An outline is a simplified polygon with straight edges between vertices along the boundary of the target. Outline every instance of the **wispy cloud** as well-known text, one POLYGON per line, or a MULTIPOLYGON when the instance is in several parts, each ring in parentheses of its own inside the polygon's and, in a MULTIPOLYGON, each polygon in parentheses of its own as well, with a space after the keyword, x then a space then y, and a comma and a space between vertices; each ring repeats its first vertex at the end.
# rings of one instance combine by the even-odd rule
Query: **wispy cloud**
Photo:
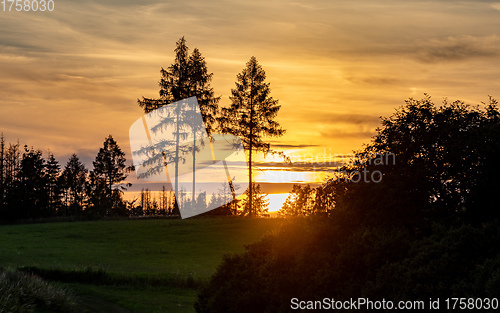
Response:
POLYGON ((209 70, 215 74, 213 84, 216 94, 223 96, 222 105, 230 104, 228 96, 238 73, 242 70, 251 55, 255 55, 266 70, 274 98, 279 99, 282 106, 278 119, 288 131, 273 147, 297 153, 308 151, 321 151, 326 147, 344 152, 359 148, 363 142, 368 142, 380 122, 379 115, 388 116, 407 97, 427 92, 437 98, 444 96, 480 101, 497 90, 499 37, 498 1, 355 1, 301 1, 269 0, 172 1, 150 0, 143 1, 121 0, 86 1, 68 0, 57 4, 56 11, 49 13, 3 14, 0 20, 0 126, 11 142, 16 140, 45 149, 49 148, 63 157, 77 151, 88 158, 102 143, 106 135, 113 134, 124 150, 128 152, 128 126, 142 114, 136 103, 136 98, 158 96, 159 69, 172 63, 175 43, 180 36, 186 36, 190 48, 198 47, 207 59, 209 70))
POLYGON ((272 143, 272 149, 302 149, 314 147, 318 147, 320 145, 308 144, 288 144, 276 143, 272 143))
POLYGON ((499 10, 500 12, 500 1, 499 3, 495 3, 491 4, 491 7, 495 9, 495 10, 499 10))
POLYGON ((392 77, 387 77, 367 76, 349 76, 351 77, 346 77, 347 80, 354 83, 358 83, 371 85, 380 86, 386 86, 401 83, 401 79, 396 78, 392 77))
POLYGON ((441 39, 433 39, 419 43, 416 58, 421 61, 431 63, 451 61, 463 61, 469 59, 498 57, 500 54, 500 39, 497 35, 483 36, 477 36, 465 35, 463 36, 454 36, 441 39))

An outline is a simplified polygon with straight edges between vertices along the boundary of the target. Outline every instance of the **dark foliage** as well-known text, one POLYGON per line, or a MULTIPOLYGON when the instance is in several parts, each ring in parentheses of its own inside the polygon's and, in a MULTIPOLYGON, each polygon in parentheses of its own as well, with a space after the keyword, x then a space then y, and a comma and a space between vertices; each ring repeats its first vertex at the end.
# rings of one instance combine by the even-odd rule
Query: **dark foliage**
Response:
POLYGON ((124 153, 110 134, 105 140, 102 147, 99 151, 93 164, 94 168, 90 175, 91 184, 89 190, 89 198, 95 213, 100 216, 107 215, 127 215, 127 210, 122 198, 122 193, 128 185, 120 184, 126 179, 128 170, 126 163, 125 153, 124 153))
MULTIPOLYGON (((149 113, 163 106, 192 97, 196 97, 204 123, 207 134, 210 135, 216 130, 216 115, 218 114, 220 97, 216 97, 211 84, 213 73, 209 73, 205 59, 196 47, 190 55, 185 37, 181 37, 176 43, 174 63, 165 69, 161 68, 161 78, 159 82, 160 89, 159 94, 160 98, 146 98, 138 99, 138 105, 143 108, 145 113, 149 113)), ((178 111, 176 111, 176 119, 166 119, 153 127, 153 129, 161 129, 174 124, 176 128, 175 132, 176 148, 168 159, 175 164, 175 176, 178 176, 179 163, 184 160, 182 149, 179 149, 179 139, 185 135, 181 129, 190 127, 194 138, 203 130, 195 123, 190 122, 192 115, 192 111, 180 111, 180 106, 178 111)), ((153 166, 153 172, 164 167, 163 158, 157 159, 151 156, 145 163, 153 166)), ((166 142, 160 142, 155 144, 156 151, 163 151, 163 157, 168 149, 165 149, 166 142)), ((196 148, 194 139, 192 149, 193 163, 195 165, 196 155, 196 148)), ((173 188, 174 188, 175 194, 179 194, 179 187, 176 179, 173 188)), ((176 202, 173 213, 175 215, 181 215, 176 202)), ((196 194, 195 185, 195 178, 194 176, 192 194, 196 194)), ((153 173, 148 171, 144 177, 151 175, 153 173)), ((191 201, 195 202, 196 198, 191 201)))
POLYGON ((59 180, 60 186, 63 190, 63 204, 64 215, 75 216, 82 214, 83 206, 84 208, 85 193, 85 189, 87 181, 87 176, 88 172, 84 165, 80 161, 77 155, 73 154, 68 161, 60 176, 59 180))
POLYGON ((284 153, 271 150, 270 143, 264 140, 264 137, 280 137, 286 132, 275 119, 281 107, 278 103, 278 100, 272 98, 270 94, 270 83, 266 83, 266 74, 263 68, 258 62, 256 58, 252 56, 241 73, 237 74, 236 88, 232 89, 230 99, 232 104, 227 108, 223 108, 219 120, 222 132, 232 134, 241 138, 243 146, 248 153, 249 175, 249 186, 248 193, 249 205, 244 209, 248 210, 248 215, 259 214, 255 210, 256 206, 252 204, 254 196, 258 191, 253 191, 252 172, 253 168, 252 157, 255 152, 272 153, 280 155, 284 157, 284 153))
POLYGON ((357 164, 347 169, 362 172, 365 168, 369 173, 378 170, 383 173, 383 179, 381 183, 363 182, 345 185, 341 183, 336 208, 351 212, 358 223, 373 225, 389 224, 396 225, 427 225, 431 222, 454 223, 468 222, 478 224, 500 217, 495 193, 500 175, 500 119, 496 101, 490 98, 490 103, 483 109, 467 105, 460 101, 450 103, 446 101, 438 108, 428 96, 421 100, 411 99, 392 116, 384 119, 372 143, 363 150, 357 164), (382 165, 371 162, 377 155, 385 156, 390 154, 394 157, 382 165))
POLYGON ((130 169, 125 166, 125 160, 124 154, 111 136, 106 139, 96 158, 93 171, 89 172, 74 153, 62 170, 54 155, 49 154, 47 158, 43 158, 42 151, 24 146, 24 152, 20 150, 19 143, 7 146, 2 134, 0 144, 0 222, 31 221, 39 221, 54 218, 74 217, 81 218, 98 218, 108 215, 128 215, 128 208, 122 197, 122 191, 125 186, 121 183, 126 177, 126 172, 130 169))
MULTIPOLYGON (((200 291, 195 307, 198 313, 221 312, 291 312, 291 298, 306 300, 322 300, 327 297, 342 300, 364 297, 374 300, 423 300, 453 297, 498 297, 500 293, 500 215, 494 192, 498 185, 500 145, 500 114, 493 99, 482 109, 465 105, 459 101, 437 107, 428 96, 421 100, 409 100, 389 118, 384 119, 372 143, 358 153, 355 162, 340 169, 346 174, 379 171, 384 175, 381 182, 332 179, 316 191, 318 202, 314 203, 313 210, 322 211, 322 206, 334 207, 328 218, 313 215, 289 220, 280 230, 247 247, 244 254, 226 257, 208 284, 200 291), (378 155, 394 154, 394 162, 374 162, 378 155)), ((300 195, 309 193, 296 189, 297 199, 306 199, 300 195)), ((297 213, 295 203, 288 209, 297 213)))
POLYGON ((365 297, 375 300, 387 299, 396 302, 402 300, 426 300, 430 298, 467 297, 497 297, 500 293, 500 228, 498 222, 491 222, 481 228, 470 226, 459 226, 448 228, 435 225, 431 236, 415 236, 403 227, 383 228, 364 227, 353 231, 342 226, 340 222, 301 219, 289 222, 277 233, 249 246, 244 254, 226 257, 217 272, 199 294, 195 307, 198 312, 290 312, 290 302, 292 298, 308 300, 319 300, 332 297, 339 300, 347 300, 351 298, 365 297))

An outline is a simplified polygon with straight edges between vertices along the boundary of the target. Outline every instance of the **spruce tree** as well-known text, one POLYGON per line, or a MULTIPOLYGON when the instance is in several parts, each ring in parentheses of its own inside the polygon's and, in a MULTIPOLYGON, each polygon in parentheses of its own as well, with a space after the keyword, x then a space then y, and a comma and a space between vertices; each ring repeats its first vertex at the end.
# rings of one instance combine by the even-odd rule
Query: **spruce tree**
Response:
POLYGON ((67 209, 67 214, 72 215, 76 215, 82 212, 85 189, 85 185, 87 181, 87 170, 76 154, 73 154, 68 161, 61 175, 61 185, 65 191, 64 202, 67 209))
POLYGON ((231 106, 223 109, 221 120, 223 132, 232 134, 240 137, 244 147, 249 154, 249 198, 248 213, 251 217, 254 206, 252 204, 253 199, 252 164, 253 152, 275 153, 285 156, 281 153, 272 151, 268 142, 264 141, 263 137, 278 137, 283 135, 285 131, 275 119, 281 106, 278 104, 278 100, 273 99, 270 95, 270 84, 265 82, 266 76, 265 71, 253 55, 243 70, 243 71, 237 75, 236 89, 232 89, 231 106))
POLYGON ((60 166, 58 162, 52 153, 50 153, 46 161, 45 169, 45 173, 46 187, 48 196, 47 209, 50 215, 55 215, 59 210, 61 206, 61 187, 59 183, 60 170, 60 166))
MULTIPOLYGON (((183 154, 189 151, 180 151, 179 140, 183 137, 187 137, 190 132, 193 136, 193 144, 190 150, 192 154, 193 172, 192 205, 196 205, 195 191, 196 173, 195 169, 196 159, 196 154, 199 149, 198 134, 204 134, 204 129, 209 136, 216 127, 216 118, 220 97, 215 97, 213 89, 210 84, 214 73, 209 73, 205 59, 196 47, 190 55, 184 36, 176 42, 174 63, 165 69, 161 69, 160 89, 159 93, 160 97, 156 99, 143 97, 138 103, 146 114, 165 105, 192 97, 196 97, 204 123, 204 128, 191 120, 195 107, 191 110, 181 112, 179 105, 174 118, 170 117, 163 119, 160 124, 153 127, 153 131, 166 128, 170 125, 175 125, 175 129, 172 133, 176 139, 175 150, 168 154, 166 146, 172 144, 166 141, 158 143, 153 147, 155 151, 162 151, 163 155, 147 162, 149 167, 152 163, 151 173, 157 172, 164 166, 164 162, 175 162, 175 181, 174 190, 177 195, 179 191, 177 180, 179 169, 179 162, 184 160, 183 154)), ((178 209, 176 205, 174 214, 179 214, 178 209)))
POLYGON ((112 215, 114 209, 121 207, 121 203, 118 203, 120 199, 119 194, 120 190, 118 189, 113 190, 113 185, 121 183, 127 176, 127 168, 125 164, 126 161, 125 154, 110 134, 105 140, 102 147, 99 151, 93 164, 94 167, 93 174, 104 181, 107 207, 112 215))

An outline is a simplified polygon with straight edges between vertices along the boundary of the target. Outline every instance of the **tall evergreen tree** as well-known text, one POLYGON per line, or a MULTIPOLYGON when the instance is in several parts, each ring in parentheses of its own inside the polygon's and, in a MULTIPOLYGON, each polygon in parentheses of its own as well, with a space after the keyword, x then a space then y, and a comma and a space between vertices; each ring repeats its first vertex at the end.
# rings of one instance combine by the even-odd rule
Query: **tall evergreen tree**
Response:
POLYGON ((106 182, 104 178, 98 175, 91 169, 88 176, 88 182, 85 186, 85 193, 88 197, 88 201, 85 210, 85 214, 89 217, 94 218, 104 217, 107 213, 111 212, 110 196, 107 191, 106 182))
POLYGON ((5 195, 5 140, 4 135, 2 132, 0 139, 0 213, 3 208, 5 195))
POLYGON ((269 202, 268 197, 267 199, 268 194, 262 193, 260 184, 254 184, 251 189, 249 188, 246 192, 247 198, 244 199, 242 204, 243 206, 244 212, 252 212, 257 216, 264 216, 268 215, 268 210, 269 202))
POLYGON ((18 190, 19 184, 17 179, 20 168, 21 153, 19 147, 19 141, 15 144, 9 144, 9 147, 5 149, 4 160, 4 176, 3 181, 4 195, 2 211, 2 217, 6 219, 14 219, 18 217, 19 213, 17 202, 19 198, 18 194, 18 190))
POLYGON ((64 203, 66 207, 66 214, 71 215, 76 215, 82 212, 85 190, 85 186, 87 179, 87 174, 88 172, 83 163, 81 163, 77 155, 73 154, 68 161, 61 175, 61 184, 65 192, 64 199, 64 203))
POLYGON ((127 171, 125 154, 110 134, 105 140, 102 147, 99 151, 93 164, 94 168, 93 173, 96 177, 102 179, 105 185, 104 186, 106 195, 107 209, 113 215, 113 210, 120 206, 119 200, 120 188, 113 189, 113 186, 120 183, 127 178, 127 171))
POLYGON ((42 156, 42 152, 33 148, 29 148, 25 145, 20 163, 20 167, 17 173, 17 183, 14 191, 18 198, 20 211, 18 217, 23 218, 33 218, 46 217, 49 215, 46 209, 48 202, 48 193, 46 189, 46 175, 45 173, 46 163, 42 156))
MULTIPOLYGON (((210 85, 213 75, 213 73, 208 73, 206 62, 199 50, 195 48, 189 58, 188 67, 189 65, 189 84, 191 95, 196 96, 204 122, 204 127, 195 122, 190 122, 191 130, 193 135, 192 156, 192 164, 194 170, 196 168, 196 154, 200 148, 198 145, 204 145, 203 137, 200 142, 197 142, 198 134, 203 134, 205 130, 210 137, 215 128, 216 116, 218 113, 218 103, 221 97, 215 97, 213 89, 210 85)), ((196 190, 196 171, 193 170, 192 184, 192 206, 202 210, 203 205, 196 205, 195 188, 196 190)))
POLYGON ((215 131, 216 125, 216 117, 218 113, 218 104, 221 97, 216 97, 213 89, 211 86, 211 82, 213 77, 213 73, 208 73, 206 61, 199 50, 195 48, 189 58, 188 66, 189 84, 189 97, 196 96, 204 122, 206 130, 209 136, 215 131))
POLYGON ((144 109, 145 113, 148 113, 170 103, 183 99, 188 98, 190 93, 190 89, 188 86, 188 64, 189 54, 185 39, 182 37, 176 42, 175 55, 175 62, 166 69, 161 68, 161 78, 159 82, 160 90, 159 92, 160 98, 156 99, 142 97, 142 100, 138 100, 139 106, 144 109))
MULTIPOLYGON (((161 78, 159 83, 160 89, 159 94, 161 98, 155 99, 142 97, 142 100, 138 100, 139 105, 147 113, 168 104, 192 97, 196 97, 199 105, 200 109, 208 135, 210 135, 216 126, 216 117, 218 110, 218 103, 221 97, 215 97, 213 89, 210 84, 214 73, 208 73, 207 65, 205 59, 196 47, 190 56, 185 37, 181 37, 176 43, 174 63, 170 65, 167 69, 161 68, 161 78)), ((186 151, 180 151, 179 144, 180 137, 186 136, 187 132, 193 134, 193 145, 191 148, 193 167, 195 169, 196 158, 196 154, 198 150, 197 136, 204 131, 197 123, 193 123, 190 119, 195 108, 190 111, 183 112, 177 111, 175 119, 168 118, 161 122, 164 125, 156 125, 154 129, 159 129, 169 126, 166 124, 173 124, 176 128, 173 134, 176 138, 174 155, 170 156, 163 155, 164 161, 171 161, 175 162, 175 177, 178 177, 179 162, 183 160, 182 153, 186 153, 186 151)), ((195 200, 195 191, 196 171, 193 169, 193 180, 192 203, 194 206, 195 200)), ((174 188, 175 193, 179 194, 178 184, 176 178, 174 188)), ((162 160, 155 160, 158 168, 163 166, 162 160)), ((166 151, 161 147, 155 146, 155 150, 162 151, 166 151)), ((177 205, 174 214, 179 214, 177 205)))
POLYGON ((16 144, 10 144, 6 151, 5 155, 4 176, 5 187, 7 190, 13 187, 16 180, 16 176, 20 169, 20 164, 21 156, 20 145, 18 141, 16 144))
POLYGON ((46 161, 45 170, 45 175, 47 194, 48 196, 47 209, 50 213, 50 215, 55 215, 61 206, 61 195, 62 191, 61 187, 59 183, 60 171, 60 167, 57 161, 52 153, 50 153, 46 161))
POLYGON ((241 137, 244 147, 249 153, 249 199, 248 212, 250 216, 254 207, 252 204, 253 194, 252 171, 252 158, 254 152, 274 153, 283 154, 271 151, 269 143, 264 141, 263 136, 280 137, 286 132, 275 119, 281 106, 278 104, 278 100, 273 99, 270 95, 270 84, 265 82, 266 76, 265 71, 254 56, 252 56, 243 71, 237 75, 236 89, 232 89, 231 106, 223 109, 221 121, 223 132, 232 134, 241 137))
POLYGON ((213 73, 209 73, 205 59, 196 47, 190 56, 185 38, 181 37, 176 43, 176 48, 174 49, 175 57, 174 63, 165 69, 161 68, 161 78, 159 82, 160 89, 159 93, 160 97, 156 99, 142 97, 142 100, 138 100, 138 105, 147 113, 168 104, 191 97, 196 96, 205 124, 206 129, 209 134, 215 129, 216 117, 220 97, 215 97, 213 89, 210 85, 213 77, 213 73))

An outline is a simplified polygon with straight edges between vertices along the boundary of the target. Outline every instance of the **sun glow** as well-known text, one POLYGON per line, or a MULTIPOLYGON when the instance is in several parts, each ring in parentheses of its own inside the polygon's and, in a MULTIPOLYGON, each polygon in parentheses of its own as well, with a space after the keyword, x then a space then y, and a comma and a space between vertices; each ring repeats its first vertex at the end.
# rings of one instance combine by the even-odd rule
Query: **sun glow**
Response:
POLYGON ((289 194, 290 193, 278 193, 276 194, 270 194, 266 197, 269 199, 269 212, 275 212, 281 209, 282 205, 285 201, 289 194))
POLYGON ((328 174, 323 171, 295 171, 273 170, 269 170, 265 171, 261 171, 254 174, 254 180, 258 182, 267 183, 319 183, 324 182, 328 174))

